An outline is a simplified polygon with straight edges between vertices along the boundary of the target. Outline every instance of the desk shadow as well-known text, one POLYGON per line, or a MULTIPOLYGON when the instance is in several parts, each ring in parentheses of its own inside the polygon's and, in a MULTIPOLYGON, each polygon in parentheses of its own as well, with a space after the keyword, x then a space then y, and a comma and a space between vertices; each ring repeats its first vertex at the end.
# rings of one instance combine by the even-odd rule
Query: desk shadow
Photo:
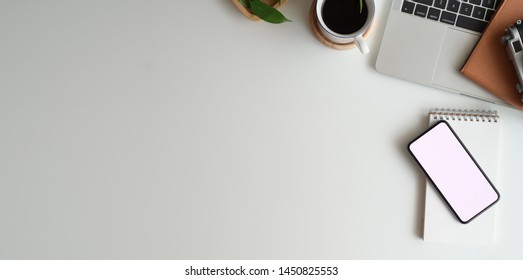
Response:
POLYGON ((414 160, 410 155, 407 149, 408 143, 428 128, 428 114, 418 116, 419 121, 417 125, 412 127, 410 130, 406 131, 398 138, 396 143, 402 157, 414 171, 418 179, 416 185, 412 187, 415 188, 416 196, 415 204, 417 211, 415 211, 414 216, 413 230, 416 236, 423 239, 424 229, 425 206, 426 184, 426 180, 414 160))

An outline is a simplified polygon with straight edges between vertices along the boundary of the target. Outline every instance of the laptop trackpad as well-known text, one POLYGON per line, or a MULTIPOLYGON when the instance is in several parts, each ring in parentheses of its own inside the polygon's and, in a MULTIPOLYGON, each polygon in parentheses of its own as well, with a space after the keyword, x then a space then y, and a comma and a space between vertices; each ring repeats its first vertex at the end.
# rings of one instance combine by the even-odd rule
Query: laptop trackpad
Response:
POLYGON ((449 28, 446 33, 440 52, 436 69, 432 81, 436 85, 447 88, 452 91, 455 91, 484 98, 492 99, 492 96, 482 88, 466 78, 459 72, 479 39, 479 36, 456 30, 449 28))

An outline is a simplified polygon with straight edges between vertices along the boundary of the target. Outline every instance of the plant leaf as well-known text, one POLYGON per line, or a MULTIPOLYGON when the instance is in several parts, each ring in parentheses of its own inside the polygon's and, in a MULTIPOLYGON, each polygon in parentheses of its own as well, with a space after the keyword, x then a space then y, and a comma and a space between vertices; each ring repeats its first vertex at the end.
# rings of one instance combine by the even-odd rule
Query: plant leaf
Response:
POLYGON ((250 2, 251 10, 252 8, 254 14, 263 20, 270 23, 281 23, 289 21, 283 14, 273 7, 264 3, 259 0, 251 0, 250 2))
POLYGON ((242 5, 243 6, 248 9, 250 9, 250 1, 248 0, 238 0, 242 5))

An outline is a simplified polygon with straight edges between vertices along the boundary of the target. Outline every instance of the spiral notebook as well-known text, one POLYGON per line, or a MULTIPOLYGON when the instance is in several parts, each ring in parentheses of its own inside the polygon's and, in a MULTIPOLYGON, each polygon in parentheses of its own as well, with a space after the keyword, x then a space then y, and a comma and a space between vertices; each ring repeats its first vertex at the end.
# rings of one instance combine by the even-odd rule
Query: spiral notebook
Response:
MULTIPOLYGON (((429 127, 440 120, 446 120, 451 126, 494 185, 499 190, 497 182, 499 139, 499 117, 496 111, 478 110, 460 110, 438 109, 429 112, 429 127)), ((426 181, 425 212, 423 239, 427 242, 456 243, 460 244, 493 245, 495 238, 495 227, 496 205, 492 207, 467 224, 461 224, 451 212, 430 182, 426 181)))

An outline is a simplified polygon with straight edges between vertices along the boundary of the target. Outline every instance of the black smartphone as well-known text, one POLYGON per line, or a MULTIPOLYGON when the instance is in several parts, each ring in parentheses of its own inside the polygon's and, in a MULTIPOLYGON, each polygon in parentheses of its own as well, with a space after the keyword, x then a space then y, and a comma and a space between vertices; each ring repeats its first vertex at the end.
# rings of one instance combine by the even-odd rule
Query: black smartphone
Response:
POLYGON ((461 223, 468 223, 499 200, 500 196, 497 190, 451 127, 446 121, 440 121, 409 143, 408 147, 409 151, 429 179, 461 223))

